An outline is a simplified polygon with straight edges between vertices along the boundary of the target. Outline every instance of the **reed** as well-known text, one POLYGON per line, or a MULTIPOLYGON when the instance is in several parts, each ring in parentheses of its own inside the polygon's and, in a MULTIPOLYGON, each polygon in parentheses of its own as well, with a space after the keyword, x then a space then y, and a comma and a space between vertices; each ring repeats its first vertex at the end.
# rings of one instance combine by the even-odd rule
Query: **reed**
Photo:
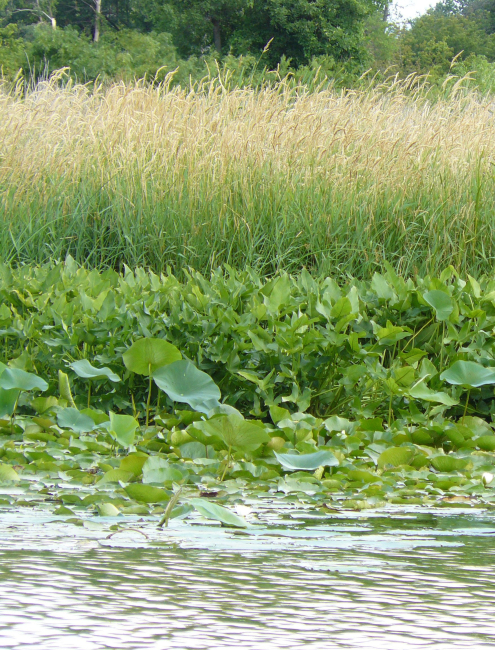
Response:
POLYGON ((57 76, 25 91, 0 87, 0 257, 16 265, 69 255, 93 267, 146 265, 158 272, 168 266, 177 272, 188 266, 206 272, 224 262, 238 268, 250 264, 266 275, 281 269, 294 271, 304 266, 318 272, 366 277, 387 260, 403 274, 434 273, 450 264, 474 274, 493 270, 495 255, 495 127, 493 99, 458 89, 432 102, 425 86, 410 80, 341 93, 328 88, 310 92, 286 83, 260 89, 226 89, 219 80, 186 90, 168 85, 116 84, 107 87, 61 84, 57 76))

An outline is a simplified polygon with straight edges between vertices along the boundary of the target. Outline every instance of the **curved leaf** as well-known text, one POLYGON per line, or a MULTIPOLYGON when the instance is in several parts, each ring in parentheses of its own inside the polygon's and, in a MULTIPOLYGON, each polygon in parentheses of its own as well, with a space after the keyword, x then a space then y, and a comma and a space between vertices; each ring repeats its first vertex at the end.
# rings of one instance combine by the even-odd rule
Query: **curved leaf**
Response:
POLYGON ((142 468, 143 478, 143 483, 163 483, 169 481, 179 481, 184 477, 178 469, 171 467, 169 461, 163 458, 156 456, 152 456, 147 459, 142 468))
POLYGON ((36 390, 45 391, 48 389, 48 385, 46 381, 34 374, 15 368, 6 368, 0 376, 0 388, 7 390, 18 390, 25 391, 36 390))
POLYGON ((408 447, 390 447, 382 452, 377 459, 377 465, 380 470, 388 466, 395 467, 403 465, 408 465, 416 454, 415 449, 408 447))
POLYGON ((96 426, 93 420, 89 416, 79 412, 76 408, 66 408, 57 413, 57 419, 58 425, 62 428, 66 428, 79 433, 84 433, 92 431, 96 426))
POLYGON ((322 450, 314 453, 297 455, 298 454, 283 454, 274 452, 275 455, 280 464, 287 470, 304 470, 313 471, 317 469, 321 466, 339 466, 339 461, 331 451, 326 450, 322 450))
POLYGON ((196 498, 190 500, 189 503, 194 506, 195 509, 206 518, 216 520, 228 526, 245 528, 249 526, 244 519, 238 516, 231 511, 224 507, 210 502, 203 499, 196 498))
POLYGON ((233 414, 215 417, 205 422, 196 423, 196 427, 207 434, 218 437, 229 447, 240 450, 253 451, 271 439, 268 434, 262 427, 245 420, 237 415, 233 414))
POLYGON ((130 370, 135 373, 147 376, 154 373, 157 369, 182 359, 180 351, 173 345, 162 339, 154 338, 141 338, 135 342, 123 355, 124 364, 130 370))
POLYGON ((475 362, 467 361, 457 361, 449 368, 440 374, 440 379, 444 380, 453 385, 460 385, 469 388, 473 388, 491 384, 495 384, 495 368, 487 368, 475 362))
POLYGON ((69 366, 79 377, 89 379, 106 377, 113 382, 120 382, 120 377, 107 367, 99 368, 93 367, 87 359, 83 359, 69 364, 69 366))
POLYGON ((157 370, 153 374, 153 378, 157 386, 167 394, 171 400, 189 404, 194 409, 203 413, 207 413, 215 407, 220 405, 219 401, 221 394, 218 387, 209 375, 199 370, 190 362, 186 360, 179 360, 157 370))
POLYGON ((419 399, 424 401, 442 404, 446 406, 453 406, 458 404, 459 402, 444 392, 434 391, 427 387, 423 381, 407 391, 407 395, 415 399, 419 399))
POLYGON ((454 310, 454 304, 450 295, 443 291, 439 290, 433 290, 425 293, 423 296, 424 300, 435 310, 437 321, 446 321, 454 310))
POLYGON ((108 426, 110 435, 123 447, 128 447, 132 445, 134 441, 136 428, 140 425, 132 416, 116 414, 110 411, 110 422, 108 426))

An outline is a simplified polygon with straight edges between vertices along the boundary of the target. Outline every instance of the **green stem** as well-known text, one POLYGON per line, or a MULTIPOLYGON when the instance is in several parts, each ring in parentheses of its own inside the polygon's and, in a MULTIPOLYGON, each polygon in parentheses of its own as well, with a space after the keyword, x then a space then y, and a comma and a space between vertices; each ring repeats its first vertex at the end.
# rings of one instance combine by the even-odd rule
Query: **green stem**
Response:
POLYGON ((173 509, 177 503, 182 492, 182 485, 177 492, 172 496, 166 508, 162 518, 157 526, 160 528, 164 525, 167 527, 173 509))
POLYGON ((90 408, 91 390, 91 380, 89 380, 88 383, 88 392, 87 403, 87 407, 90 408))
POLYGON ((464 425, 464 421, 466 414, 469 400, 470 394, 470 388, 467 393, 467 396, 464 409, 462 420, 462 424, 464 425))
POLYGON ((227 460, 221 479, 221 481, 222 483, 224 479, 228 468, 230 464, 231 452, 231 447, 229 447, 227 460))
POLYGON ((151 364, 149 364, 149 383, 148 396, 146 408, 146 427, 148 427, 149 423, 150 399, 151 400, 152 381, 151 368, 151 364))

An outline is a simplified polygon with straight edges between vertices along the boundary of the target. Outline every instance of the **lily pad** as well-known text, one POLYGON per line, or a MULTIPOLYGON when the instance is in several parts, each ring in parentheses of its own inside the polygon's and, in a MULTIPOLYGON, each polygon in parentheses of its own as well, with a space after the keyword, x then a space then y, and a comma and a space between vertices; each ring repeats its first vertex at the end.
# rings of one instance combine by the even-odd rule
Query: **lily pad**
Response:
POLYGON ((132 483, 124 489, 128 496, 136 501, 144 503, 159 503, 170 500, 167 492, 160 488, 149 485, 146 485, 138 483, 132 483))
POLYGON ((284 469, 291 470, 304 470, 313 471, 322 466, 338 466, 339 462, 335 455, 330 451, 326 450, 322 450, 314 453, 297 455, 287 453, 285 454, 274 452, 275 456, 284 469))
POLYGON ((123 355, 124 364, 130 370, 138 374, 147 376, 154 373, 157 369, 182 359, 180 351, 173 345, 162 339, 154 338, 143 338, 136 341, 123 355))
POLYGON ((66 408, 57 413, 57 422, 60 427, 70 429, 75 432, 84 433, 92 431, 96 426, 93 419, 74 408, 66 408))
POLYGON ((188 404, 195 410, 206 414, 220 404, 221 393, 218 387, 208 374, 199 370, 190 362, 186 360, 180 360, 158 369, 153 374, 153 378, 157 386, 166 393, 171 400, 188 404))
POLYGON ((444 380, 453 385, 460 385, 467 388, 473 388, 491 384, 495 384, 495 368, 487 368, 475 362, 467 361, 457 361, 449 368, 440 374, 440 379, 444 380))
POLYGON ((205 422, 196 423, 195 427, 208 434, 219 438, 224 442, 226 446, 235 449, 249 451, 253 451, 270 440, 268 433, 261 427, 233 414, 231 415, 215 417, 205 422))
POLYGON ((69 366, 79 377, 89 379, 105 377, 115 383, 120 381, 120 377, 109 368, 108 367, 98 368, 94 367, 86 358, 82 360, 73 362, 69 366))
POLYGON ((195 509, 206 518, 219 521, 227 526, 245 528, 249 526, 246 521, 225 507, 215 504, 203 499, 194 498, 190 500, 189 503, 194 506, 195 509))

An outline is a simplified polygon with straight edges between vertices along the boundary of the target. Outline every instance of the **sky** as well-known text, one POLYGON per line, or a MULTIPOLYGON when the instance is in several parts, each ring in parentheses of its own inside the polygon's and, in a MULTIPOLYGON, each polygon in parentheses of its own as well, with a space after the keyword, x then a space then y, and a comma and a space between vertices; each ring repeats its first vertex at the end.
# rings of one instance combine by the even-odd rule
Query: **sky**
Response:
POLYGON ((430 7, 436 4, 436 0, 396 0, 393 4, 391 13, 393 17, 400 15, 405 20, 413 18, 425 12, 430 7))

